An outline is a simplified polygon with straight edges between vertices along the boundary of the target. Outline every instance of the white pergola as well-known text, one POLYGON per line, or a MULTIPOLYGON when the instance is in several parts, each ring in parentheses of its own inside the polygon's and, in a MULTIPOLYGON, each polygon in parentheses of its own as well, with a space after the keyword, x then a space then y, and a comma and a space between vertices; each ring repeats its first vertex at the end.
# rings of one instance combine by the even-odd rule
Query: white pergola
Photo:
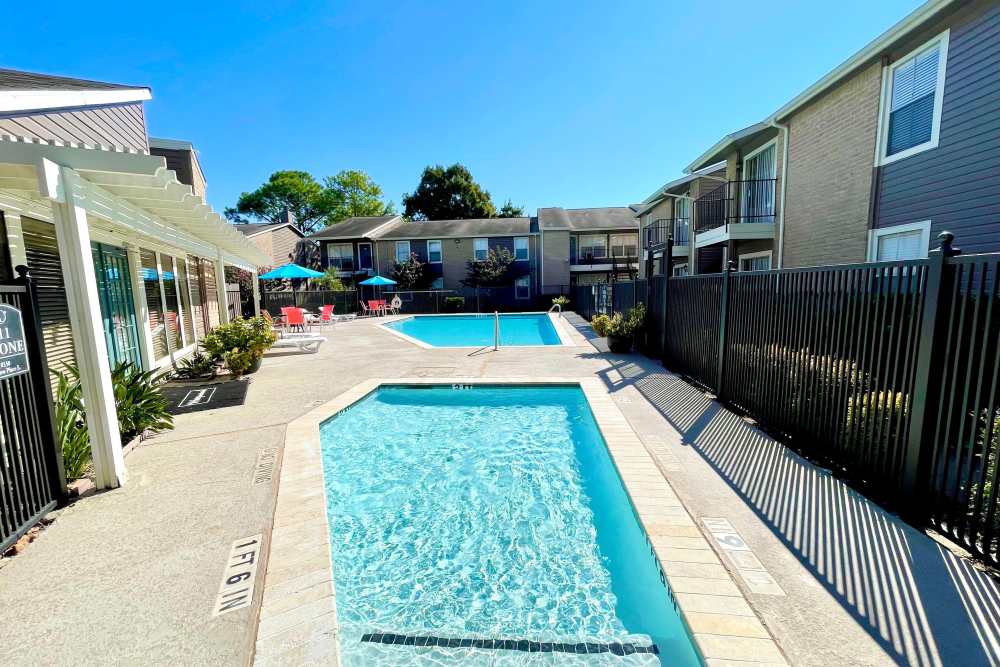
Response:
MULTIPOLYGON (((91 246, 91 240, 119 243, 126 248, 133 275, 139 265, 138 247, 193 254, 214 260, 221 320, 227 320, 224 265, 232 265, 253 273, 256 287, 256 267, 268 264, 271 259, 177 179, 174 172, 166 168, 164 158, 142 154, 0 136, 0 207, 5 213, 14 264, 27 264, 23 244, 19 245, 21 215, 53 222, 60 253, 76 356, 81 376, 97 486, 110 489, 124 484, 125 472, 91 246)), ((144 359, 148 359, 149 329, 144 299, 136 298, 137 315, 147 340, 140 339, 144 359)), ((133 289, 138 297, 142 290, 133 278, 133 289)))

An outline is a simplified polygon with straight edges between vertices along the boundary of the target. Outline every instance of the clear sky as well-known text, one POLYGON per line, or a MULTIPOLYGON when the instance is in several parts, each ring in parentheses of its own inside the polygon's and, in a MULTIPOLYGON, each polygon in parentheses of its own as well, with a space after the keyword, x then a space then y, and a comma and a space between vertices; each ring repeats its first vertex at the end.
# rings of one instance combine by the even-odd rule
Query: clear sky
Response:
POLYGON ((580 207, 622 205, 642 200, 725 134, 762 119, 919 5, 916 0, 871 0, 740 2, 599 1, 418 2, 271 2, 267 3, 175 2, 55 2, 41 11, 31 2, 5 6, 0 66, 152 87, 153 98, 146 106, 150 135, 191 140, 199 150, 208 183, 208 201, 219 211, 279 169, 303 169, 319 177, 350 168, 367 171, 399 206, 402 193, 413 190, 425 164, 462 162, 500 205, 508 197, 532 213, 540 206, 580 207))

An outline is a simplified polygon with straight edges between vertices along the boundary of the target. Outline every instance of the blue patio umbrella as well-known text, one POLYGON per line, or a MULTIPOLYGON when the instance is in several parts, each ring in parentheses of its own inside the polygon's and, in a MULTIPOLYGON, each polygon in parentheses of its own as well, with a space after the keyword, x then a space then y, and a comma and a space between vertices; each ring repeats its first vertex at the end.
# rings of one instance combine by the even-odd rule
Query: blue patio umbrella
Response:
POLYGON ((281 279, 296 279, 317 278, 324 275, 322 272, 316 271, 299 265, 294 263, 290 263, 259 276, 259 278, 264 280, 281 279))
POLYGON ((380 274, 373 277, 360 282, 359 285, 366 286, 366 285, 380 288, 384 286, 395 285, 398 283, 391 279, 383 277, 380 274))

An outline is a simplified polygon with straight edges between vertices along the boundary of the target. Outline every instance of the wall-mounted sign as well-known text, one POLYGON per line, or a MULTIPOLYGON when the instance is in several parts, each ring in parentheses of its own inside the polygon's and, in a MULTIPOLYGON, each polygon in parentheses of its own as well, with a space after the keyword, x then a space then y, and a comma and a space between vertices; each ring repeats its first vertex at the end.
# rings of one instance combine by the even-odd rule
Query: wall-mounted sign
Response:
POLYGON ((12 306, 0 303, 0 380, 17 376, 29 372, 28 352, 24 336, 21 312, 12 306))

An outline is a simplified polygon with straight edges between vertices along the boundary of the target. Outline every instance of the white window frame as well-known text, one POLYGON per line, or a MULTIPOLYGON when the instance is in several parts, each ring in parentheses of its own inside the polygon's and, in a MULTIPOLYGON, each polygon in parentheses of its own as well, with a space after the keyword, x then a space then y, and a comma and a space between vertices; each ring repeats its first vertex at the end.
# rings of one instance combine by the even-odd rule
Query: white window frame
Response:
MULTIPOLYGON (((353 244, 349 243, 328 243, 326 246, 326 253, 328 264, 329 266, 329 260, 334 259, 330 252, 335 248, 348 248, 350 252, 351 268, 349 269, 344 269, 340 266, 335 267, 339 271, 345 271, 354 272, 357 261, 356 261, 353 244)), ((344 259, 339 255, 337 255, 336 259, 344 259)))
POLYGON ((768 271, 773 267, 773 251, 769 250, 767 251, 763 251, 738 255, 738 261, 737 265, 739 271, 744 271, 743 266, 743 261, 745 260, 766 257, 768 258, 768 271))
POLYGON ((609 239, 607 234, 594 233, 592 234, 584 234, 578 235, 577 244, 577 254, 580 259, 586 259, 586 254, 583 249, 586 247, 596 247, 594 246, 584 246, 584 240, 594 238, 602 239, 603 255, 592 255, 593 259, 605 259, 609 257, 609 239))
POLYGON ((775 214, 778 204, 775 198, 775 188, 777 181, 778 174, 777 165, 778 149, 777 144, 779 140, 775 137, 744 156, 742 161, 740 178, 744 181, 740 187, 740 223, 757 216, 746 216, 746 209, 749 205, 748 201, 749 196, 746 189, 746 181, 749 180, 747 174, 747 163, 759 154, 773 146, 772 171, 775 175, 775 178, 771 184, 771 216, 775 214))
POLYGON ((938 147, 940 127, 947 64, 950 29, 948 29, 883 68, 882 81, 876 142, 875 166, 886 165, 911 156, 938 147), (914 146, 890 156, 885 155, 887 149, 889 117, 893 74, 898 67, 906 63, 921 52, 932 46, 939 42, 939 57, 932 122, 931 139, 925 143, 914 146))
POLYGON ((427 240, 427 259, 428 263, 433 264, 441 264, 443 261, 443 244, 441 240, 427 240), (437 244, 438 248, 439 260, 433 260, 431 256, 431 244, 437 244))
POLYGON ((394 248, 394 261, 398 264, 408 261, 412 254, 410 242, 409 240, 403 240, 401 241, 396 241, 394 248), (405 247, 406 251, 404 260, 400 260, 400 248, 405 247))
POLYGON ((869 230, 868 249, 868 262, 877 262, 879 241, 882 237, 902 233, 917 231, 921 231, 921 247, 924 248, 924 253, 921 258, 927 258, 930 244, 931 220, 917 221, 919 222, 901 224, 888 227, 876 228, 869 230))
POLYGON ((487 259, 489 254, 489 238, 473 238, 473 257, 474 261, 483 261, 487 259), (480 250, 479 246, 481 242, 483 246, 484 256, 479 258, 477 255, 480 250))
POLYGON ((529 241, 528 237, 514 237, 514 253, 515 261, 528 261, 530 257, 529 245, 529 241), (524 257, 522 258, 518 256, 518 246, 519 242, 523 242, 524 257))
POLYGON ((689 263, 683 262, 672 265, 671 272, 672 277, 683 277, 683 275, 690 275, 689 267, 689 263), (689 271, 687 274, 678 274, 677 271, 682 268, 689 271))
POLYGON ((531 298, 531 284, 530 275, 526 275, 520 277, 515 280, 515 299, 523 300, 531 298), (520 295, 519 290, 523 288, 527 289, 527 293, 523 296, 520 295))

